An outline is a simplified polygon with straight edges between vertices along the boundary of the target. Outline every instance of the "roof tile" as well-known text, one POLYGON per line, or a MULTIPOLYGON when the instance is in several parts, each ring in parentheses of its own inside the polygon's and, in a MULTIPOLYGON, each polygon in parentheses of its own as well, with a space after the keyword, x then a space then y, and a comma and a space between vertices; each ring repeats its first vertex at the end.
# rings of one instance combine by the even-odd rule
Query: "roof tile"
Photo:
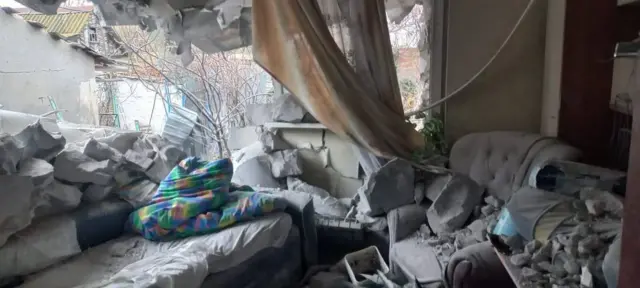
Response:
POLYGON ((92 16, 92 12, 73 12, 71 13, 63 13, 54 15, 36 14, 25 14, 19 15, 25 20, 29 22, 36 22, 42 24, 48 32, 58 34, 66 38, 75 36, 82 33, 92 16))

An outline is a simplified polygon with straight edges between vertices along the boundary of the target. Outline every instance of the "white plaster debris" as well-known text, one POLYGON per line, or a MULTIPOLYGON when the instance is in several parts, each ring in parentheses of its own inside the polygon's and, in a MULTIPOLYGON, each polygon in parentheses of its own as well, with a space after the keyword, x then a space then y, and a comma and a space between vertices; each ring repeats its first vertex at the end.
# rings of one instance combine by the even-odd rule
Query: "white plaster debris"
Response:
POLYGON ((265 129, 259 133, 259 140, 263 146, 263 151, 266 153, 270 153, 274 151, 286 150, 291 148, 289 144, 284 141, 281 137, 279 137, 275 131, 273 132, 265 129))
POLYGON ((593 287, 593 276, 589 270, 589 268, 585 266, 583 266, 581 271, 580 284, 582 287, 586 287, 588 288, 593 287))
POLYGON ((68 149, 61 152, 56 158, 54 169, 54 174, 55 178, 66 181, 76 183, 92 183, 100 185, 107 185, 113 177, 113 176, 108 173, 111 172, 109 160, 101 161, 96 161, 77 150, 68 149))
POLYGON ((121 162, 122 158, 122 153, 113 148, 109 147, 107 144, 99 142, 93 138, 92 138, 87 141, 84 147, 83 152, 84 154, 97 161, 110 160, 117 162, 121 162))
POLYGON ((148 158, 146 153, 142 152, 138 152, 130 149, 124 154, 124 159, 128 165, 130 165, 134 170, 143 171, 147 171, 151 166, 154 162, 152 159, 148 158))
POLYGON ((379 216, 393 209, 414 202, 414 170, 411 164, 401 159, 396 158, 388 162, 378 170, 367 176, 364 185, 358 189, 359 201, 357 208, 359 212, 371 216, 379 216))
POLYGON ((484 191, 476 182, 464 175, 452 175, 448 182, 444 186, 441 193, 432 204, 427 211, 428 220, 431 228, 437 233, 446 232, 452 232, 461 228, 472 213, 474 208, 482 199, 482 195, 484 191))
POLYGON ((303 174, 302 167, 301 157, 299 157, 297 149, 292 149, 288 150, 276 151, 269 155, 269 160, 271 164, 271 170, 273 177, 277 178, 281 178, 291 176, 297 176, 303 174))

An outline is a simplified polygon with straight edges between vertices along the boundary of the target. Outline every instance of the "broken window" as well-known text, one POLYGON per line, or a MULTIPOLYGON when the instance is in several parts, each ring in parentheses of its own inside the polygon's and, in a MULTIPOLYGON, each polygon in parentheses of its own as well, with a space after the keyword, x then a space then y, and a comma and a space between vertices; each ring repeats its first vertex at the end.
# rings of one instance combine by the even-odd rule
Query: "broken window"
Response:
POLYGON ((94 27, 89 27, 88 30, 88 41, 90 44, 97 43, 98 41, 97 29, 94 27))

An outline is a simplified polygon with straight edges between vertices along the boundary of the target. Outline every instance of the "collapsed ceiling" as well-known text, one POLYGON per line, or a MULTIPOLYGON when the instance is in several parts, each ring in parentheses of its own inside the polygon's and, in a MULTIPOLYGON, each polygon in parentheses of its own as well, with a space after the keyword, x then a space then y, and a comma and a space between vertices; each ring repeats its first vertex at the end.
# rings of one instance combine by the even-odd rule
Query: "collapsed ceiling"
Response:
MULTIPOLYGON (((168 39, 174 41, 178 47, 177 52, 185 65, 193 60, 191 48, 192 44, 206 53, 213 53, 232 50, 250 45, 252 37, 251 32, 251 14, 252 0, 138 0, 91 0, 97 7, 106 25, 110 26, 121 25, 140 25, 144 30, 151 31, 160 29, 164 31, 168 39)), ((391 21, 398 23, 403 19, 420 0, 384 0, 391 21)), ((66 0, 16 0, 22 4, 41 13, 48 14, 56 14, 58 7, 66 0)))

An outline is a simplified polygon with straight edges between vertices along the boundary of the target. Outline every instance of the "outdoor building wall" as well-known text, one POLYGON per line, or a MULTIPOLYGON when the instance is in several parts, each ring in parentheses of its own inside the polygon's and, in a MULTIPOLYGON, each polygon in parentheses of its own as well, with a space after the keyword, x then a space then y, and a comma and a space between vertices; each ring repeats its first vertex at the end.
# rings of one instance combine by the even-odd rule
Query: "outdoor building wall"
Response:
POLYGON ((83 52, 74 49, 64 41, 55 40, 47 34, 44 30, 33 27, 21 19, 0 11, 0 78, 0 103, 4 109, 33 114, 42 114, 52 110, 48 99, 50 95, 55 101, 58 108, 68 110, 62 113, 64 120, 81 124, 97 124, 98 115, 97 100, 93 93, 92 80, 94 76, 94 60, 83 52))
MULTIPOLYGON (((446 131, 448 139, 454 140, 468 133, 496 130, 517 130, 537 133, 540 131, 543 87, 543 74, 545 58, 546 1, 536 1, 532 8, 503 51, 480 77, 446 104, 446 131)), ((485 65, 504 41, 530 0, 491 0, 487 1, 465 0, 450 0, 449 11, 446 82, 446 95, 460 87, 485 65)))

